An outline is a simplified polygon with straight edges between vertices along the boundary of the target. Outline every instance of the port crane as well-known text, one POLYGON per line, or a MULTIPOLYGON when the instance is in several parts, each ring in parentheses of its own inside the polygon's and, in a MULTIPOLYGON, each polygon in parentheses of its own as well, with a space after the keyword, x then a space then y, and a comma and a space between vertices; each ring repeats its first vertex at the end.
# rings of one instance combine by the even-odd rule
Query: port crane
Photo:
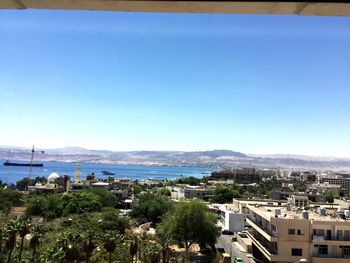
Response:
MULTIPOLYGON (((31 156, 29 172, 29 180, 31 179, 32 173, 32 169, 34 157, 34 153, 38 151, 36 151, 35 150, 33 145, 31 152, 31 156)), ((44 151, 39 151, 39 152, 43 154, 46 152, 44 151)))

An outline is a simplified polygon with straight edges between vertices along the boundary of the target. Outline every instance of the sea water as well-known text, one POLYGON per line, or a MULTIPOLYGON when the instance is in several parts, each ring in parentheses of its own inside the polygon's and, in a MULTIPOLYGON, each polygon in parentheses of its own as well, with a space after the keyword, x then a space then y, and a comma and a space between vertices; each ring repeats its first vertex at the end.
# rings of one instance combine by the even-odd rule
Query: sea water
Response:
MULTIPOLYGON (((123 179, 127 178, 133 180, 139 180, 152 179, 157 180, 172 179, 192 176, 197 178, 201 178, 211 172, 209 168, 189 167, 163 166, 128 165, 112 164, 81 163, 80 167, 81 171, 81 178, 83 179, 88 175, 94 173, 98 179, 104 179, 108 178, 108 175, 103 175, 102 171, 112 172, 115 179, 123 179)), ((32 179, 38 176, 43 177, 48 177, 53 171, 61 175, 68 175, 73 179, 75 175, 76 163, 70 162, 43 162, 44 166, 42 167, 32 167, 32 179)), ((29 176, 29 167, 9 166, 5 166, 2 164, 5 160, 2 160, 0 166, 0 181, 7 183, 14 183, 17 181, 29 176)))

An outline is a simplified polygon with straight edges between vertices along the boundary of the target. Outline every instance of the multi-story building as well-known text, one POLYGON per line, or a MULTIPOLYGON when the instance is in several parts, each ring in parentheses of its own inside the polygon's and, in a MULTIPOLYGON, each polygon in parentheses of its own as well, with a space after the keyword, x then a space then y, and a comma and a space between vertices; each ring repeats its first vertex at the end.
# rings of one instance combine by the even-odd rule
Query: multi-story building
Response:
POLYGON ((225 169, 213 172, 209 178, 210 180, 215 179, 213 180, 217 179, 234 180, 235 182, 242 183, 247 183, 259 181, 260 177, 259 173, 254 169, 256 168, 231 168, 229 169, 225 169))
POLYGON ((294 200, 298 197, 300 197, 300 199, 307 199, 312 202, 317 202, 319 203, 326 202, 326 196, 322 194, 309 192, 307 193, 286 192, 285 192, 281 191, 272 191, 271 194, 271 199, 276 200, 288 200, 289 198, 293 198, 295 195, 294 200))
POLYGON ((344 189, 342 189, 341 185, 329 184, 329 182, 325 182, 323 183, 317 184, 313 184, 313 185, 309 187, 308 192, 325 193, 330 192, 328 193, 332 193, 335 196, 339 196, 343 191, 344 193, 344 189))
POLYGON ((213 189, 211 188, 203 188, 196 186, 191 186, 187 185, 189 186, 185 186, 179 187, 181 186, 174 187, 170 187, 171 194, 171 198, 176 200, 185 199, 194 199, 194 198, 198 199, 202 199, 206 200, 207 199, 213 195, 213 189))
POLYGON ((324 176, 320 175, 318 178, 318 183, 321 184, 326 183, 326 182, 331 185, 340 185, 341 187, 340 191, 341 190, 344 190, 349 193, 350 191, 350 178, 346 176, 336 174, 331 176, 330 175, 326 176, 324 176))
POLYGON ((232 204, 214 204, 208 206, 210 211, 211 211, 217 214, 218 218, 218 222, 222 229, 223 230, 227 230, 231 232, 240 232, 244 230, 245 228, 245 219, 246 215, 237 211, 235 206, 232 204))
POLYGON ((347 212, 341 216, 336 213, 336 209, 324 209, 326 208, 303 210, 286 206, 277 206, 247 205, 251 214, 247 217, 247 221, 252 227, 252 231, 246 235, 252 240, 252 252, 254 257, 264 262, 274 262, 278 263, 297 262, 298 260, 305 259, 311 263, 341 263, 350 262, 350 221, 346 216, 347 212))

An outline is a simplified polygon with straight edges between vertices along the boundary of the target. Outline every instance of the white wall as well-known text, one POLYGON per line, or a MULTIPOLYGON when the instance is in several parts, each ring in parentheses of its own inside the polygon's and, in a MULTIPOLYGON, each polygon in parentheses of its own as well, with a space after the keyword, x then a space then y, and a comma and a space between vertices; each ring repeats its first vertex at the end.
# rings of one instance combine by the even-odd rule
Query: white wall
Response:
POLYGON ((226 210, 225 217, 225 230, 228 230, 234 232, 240 232, 244 230, 245 222, 245 216, 244 214, 234 213, 227 211, 226 210))

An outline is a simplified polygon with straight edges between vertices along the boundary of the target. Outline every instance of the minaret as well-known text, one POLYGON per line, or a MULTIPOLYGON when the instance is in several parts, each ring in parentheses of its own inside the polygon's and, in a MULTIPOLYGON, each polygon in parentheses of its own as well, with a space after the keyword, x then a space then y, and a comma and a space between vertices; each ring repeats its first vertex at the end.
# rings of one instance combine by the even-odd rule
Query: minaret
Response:
POLYGON ((75 176, 75 183, 80 183, 80 161, 78 161, 76 165, 75 176))

